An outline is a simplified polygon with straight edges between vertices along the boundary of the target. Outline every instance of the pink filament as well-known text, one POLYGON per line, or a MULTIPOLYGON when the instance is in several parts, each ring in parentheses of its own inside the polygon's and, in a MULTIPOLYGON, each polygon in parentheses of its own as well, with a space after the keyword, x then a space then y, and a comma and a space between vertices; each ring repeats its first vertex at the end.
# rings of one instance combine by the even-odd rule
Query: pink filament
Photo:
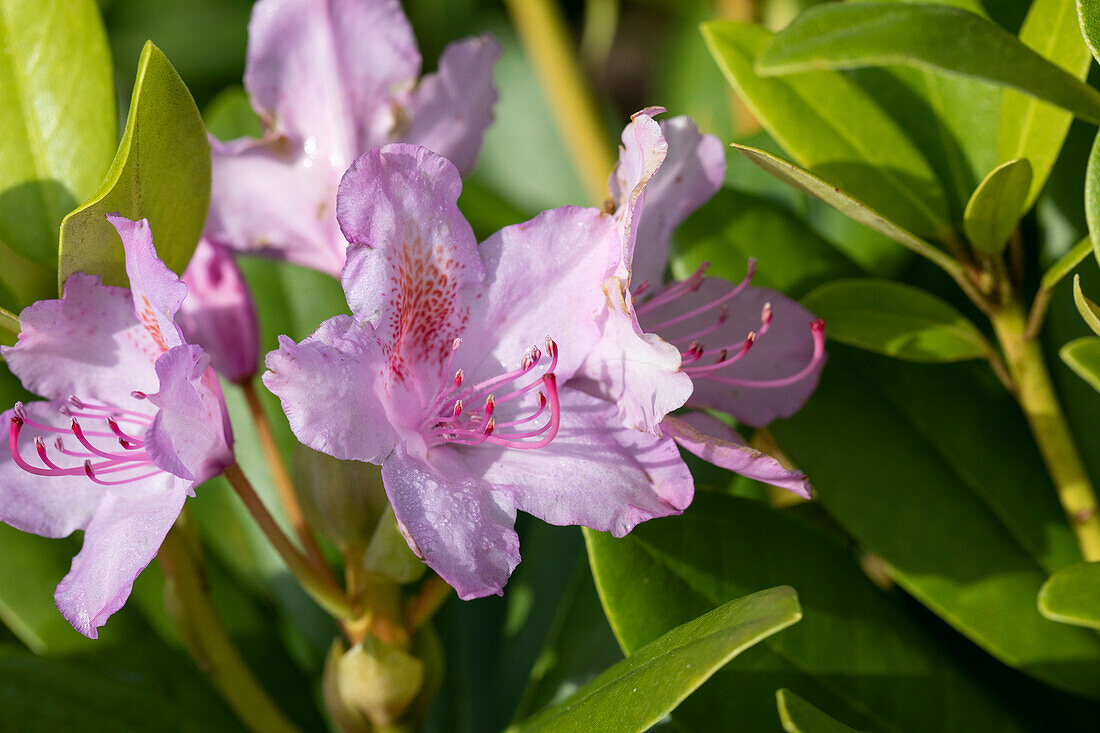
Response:
POLYGON ((824 356, 825 326, 824 321, 819 319, 810 323, 814 344, 813 354, 809 363, 798 372, 788 377, 771 380, 755 380, 737 379, 721 376, 707 376, 711 380, 730 385, 763 389, 784 387, 798 382, 810 375, 821 363, 824 356))
MULTIPOLYGON (((755 261, 751 258, 748 262, 747 273, 744 279, 736 286, 721 296, 705 304, 685 313, 673 317, 653 325, 646 325, 646 330, 652 332, 677 324, 695 317, 722 305, 734 298, 748 287, 755 272, 755 261)), ((643 309, 636 309, 639 315, 643 313, 643 309)), ((654 301, 650 301, 647 306, 654 301)))

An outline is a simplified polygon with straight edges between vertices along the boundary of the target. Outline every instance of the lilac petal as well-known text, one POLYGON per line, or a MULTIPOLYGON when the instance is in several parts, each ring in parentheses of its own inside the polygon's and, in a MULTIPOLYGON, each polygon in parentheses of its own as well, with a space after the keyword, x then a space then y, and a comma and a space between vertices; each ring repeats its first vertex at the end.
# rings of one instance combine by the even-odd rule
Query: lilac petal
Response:
POLYGON ((610 192, 622 230, 622 266, 617 274, 626 283, 630 285, 632 264, 638 231, 638 219, 644 209, 644 198, 647 185, 665 161, 668 148, 660 127, 651 115, 662 112, 664 108, 648 108, 632 115, 632 121, 622 132, 623 149, 609 182, 610 192))
POLYGON ((653 518, 681 513, 691 502, 694 489, 692 477, 672 440, 623 427, 614 404, 567 387, 560 391, 561 422, 557 435, 549 445, 534 450, 500 449, 485 445, 464 452, 463 458, 472 471, 498 489, 514 495, 517 507, 555 525, 578 524, 622 537, 640 522, 653 518))
MULTIPOLYGON (((268 371, 263 376, 264 383, 281 401, 293 432, 304 445, 343 460, 353 459, 378 464, 394 447, 397 437, 379 392, 384 389, 382 375, 388 361, 370 323, 357 322, 348 316, 336 316, 322 323, 315 333, 298 345, 286 337, 280 337, 280 348, 266 355, 268 371)), ((418 415, 398 415, 397 419, 419 419, 418 415)))
POLYGON ((509 497, 496 490, 484 480, 468 473, 442 451, 441 459, 432 467, 408 454, 401 444, 382 466, 382 474, 384 485, 402 531, 411 549, 456 590, 464 600, 500 593, 520 559, 518 534, 514 531, 515 508, 509 497))
POLYGON ((83 547, 73 560, 71 570, 56 588, 55 600, 62 615, 81 633, 91 638, 97 638, 97 629, 124 604, 130 594, 134 580, 155 556, 167 533, 180 513, 190 482, 164 472, 153 477, 106 492, 94 515, 85 526, 83 547))
MULTIPOLYGON (((544 212, 530 221, 501 229, 478 247, 486 269, 485 294, 473 305, 461 352, 488 356, 496 372, 501 364, 515 368, 525 351, 534 346, 545 351, 544 338, 550 335, 560 348, 556 372, 559 384, 569 379, 600 337, 597 319, 606 302, 601 287, 618 262, 618 230, 612 217, 592 208, 565 207, 544 212)), ((486 370, 475 367, 467 370, 473 376, 486 370)))
POLYGON ((162 352, 183 342, 182 333, 173 319, 186 296, 187 288, 180 280, 157 256, 150 228, 147 220, 134 221, 118 215, 107 214, 107 219, 117 230, 124 246, 126 267, 135 314, 162 352))
POLYGON ((158 382, 153 364, 163 351, 149 332, 135 317, 133 300, 128 290, 100 285, 100 278, 77 272, 68 277, 62 299, 39 301, 23 310, 20 316, 21 333, 15 347, 0 347, 0 352, 10 368, 28 390, 52 399, 66 399, 71 395, 108 402, 118 406, 142 409, 142 405, 131 397, 131 390, 155 391, 158 382))
MULTIPOLYGON (((0 521, 22 531, 53 538, 65 537, 88 524, 107 491, 106 487, 96 485, 83 475, 48 477, 36 476, 20 468, 13 459, 10 449, 6 446, 0 454, 0 521)), ((24 410, 31 421, 64 429, 69 428, 70 418, 59 412, 66 402, 40 402, 25 403, 24 410)), ((44 467, 36 454, 33 439, 38 431, 25 426, 20 433, 19 450, 25 461, 35 466, 44 467)), ((54 459, 66 467, 80 465, 76 459, 67 459, 63 464, 52 448, 53 436, 46 433, 43 437, 54 459)), ((7 410, 0 417, 0 423, 7 429, 10 425, 15 410, 7 410)))
POLYGON ((198 484, 220 473, 234 462, 231 431, 220 385, 215 374, 209 368, 209 358, 199 346, 186 344, 169 350, 155 364, 160 383, 160 392, 149 395, 148 400, 160 409, 145 436, 145 450, 159 468, 198 484))
POLYGON ((252 378, 258 370, 259 348, 259 325, 254 301, 243 274, 228 249, 203 238, 199 243, 182 279, 188 288, 188 294, 179 313, 179 322, 188 342, 200 344, 210 357, 214 369, 229 381, 236 382, 252 378))
POLYGON ((786 469, 770 456, 747 445, 741 437, 728 426, 714 418, 702 413, 689 413, 681 417, 667 416, 662 422, 663 431, 678 444, 701 459, 749 478, 788 490, 807 499, 812 499, 812 489, 808 478, 803 473, 786 469))
POLYGON ((339 169, 346 167, 357 153, 385 141, 396 120, 391 105, 395 88, 413 83, 420 70, 420 58, 410 26, 397 0, 263 0, 255 5, 249 27, 248 53, 244 82, 254 106, 274 137, 286 135, 314 149, 311 154, 339 169))
MULTIPOLYGON (((795 301, 774 290, 763 288, 748 288, 727 303, 730 313, 726 321, 700 340, 705 348, 715 350, 727 348, 731 355, 741 348, 749 331, 761 331, 761 313, 765 303, 771 303, 772 319, 769 330, 756 339, 748 354, 737 362, 704 376, 691 375, 694 386, 688 405, 720 410, 753 427, 763 427, 778 418, 789 417, 799 410, 815 389, 823 363, 802 379, 787 386, 763 388, 723 383, 723 379, 754 381, 776 380, 798 374, 813 359, 814 345, 810 324, 816 317, 795 301)), ((716 307, 679 323, 658 328, 662 322, 690 312, 718 299, 734 286, 724 279, 707 277, 696 292, 688 293, 642 317, 642 328, 654 330, 667 340, 681 339, 717 321, 720 309, 716 307)), ((717 356, 709 356, 690 365, 687 371, 713 363, 717 356)))
POLYGON ((493 71, 501 52, 500 45, 488 34, 447 45, 440 58, 437 72, 424 77, 410 97, 406 109, 410 121, 407 130, 396 134, 401 140, 425 146, 447 158, 464 174, 473 168, 486 129, 493 120, 492 108, 498 98, 493 82, 493 71))
POLYGON ((392 144, 375 149, 357 159, 341 181, 336 211, 341 227, 350 244, 342 279, 348 303, 356 318, 371 322, 390 355, 391 367, 400 380, 407 376, 433 390, 438 386, 455 339, 463 334, 471 302, 475 299, 485 275, 473 231, 456 206, 462 185, 457 170, 449 161, 425 148, 403 144, 392 144))
POLYGON ((662 121, 660 127, 667 144, 667 156, 646 187, 643 210, 640 217, 632 265, 632 283, 650 282, 661 283, 671 249, 672 233, 687 217, 712 197, 721 187, 725 177, 726 165, 725 150, 719 139, 711 135, 701 135, 690 117, 682 116, 662 121))
POLYGON ((240 253, 263 254, 329 273, 338 277, 344 262, 346 245, 334 217, 339 171, 325 161, 316 161, 281 140, 268 143, 245 141, 227 144, 212 140, 212 171, 211 204, 205 231, 207 237, 240 253))

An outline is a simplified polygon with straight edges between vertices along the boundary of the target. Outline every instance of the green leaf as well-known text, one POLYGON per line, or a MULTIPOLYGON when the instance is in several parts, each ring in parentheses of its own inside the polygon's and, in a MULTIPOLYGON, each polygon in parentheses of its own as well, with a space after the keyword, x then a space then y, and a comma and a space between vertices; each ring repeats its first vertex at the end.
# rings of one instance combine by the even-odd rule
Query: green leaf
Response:
POLYGON ((1060 349, 1059 354, 1064 363, 1068 366, 1080 377, 1100 393, 1100 338, 1093 336, 1084 336, 1066 344, 1060 349))
POLYGON ((1088 122, 1100 123, 1100 93, 1032 50, 1002 28, 979 15, 957 8, 924 4, 860 3, 820 5, 799 15, 784 31, 780 32, 757 60, 757 71, 764 75, 788 74, 823 69, 843 69, 896 64, 927 68, 986 80, 1018 90, 1067 109, 1088 122))
POLYGON ((691 506, 680 516, 643 523, 622 539, 586 530, 590 562, 609 620, 625 650, 633 651, 678 624, 714 606, 784 579, 797 587, 805 615, 798 625, 764 641, 729 664, 673 713, 674 720, 690 730, 711 730, 718 719, 732 729, 775 730, 775 688, 785 685, 854 726, 872 730, 993 730, 1020 729, 980 674, 952 654, 950 646, 897 598, 875 586, 858 564, 845 540, 758 501, 698 491, 691 506))
POLYGON ((851 279, 831 282, 816 289, 803 299, 804 305, 825 321, 829 339, 901 359, 922 362, 947 362, 984 358, 991 353, 991 347, 976 326, 946 302, 918 288, 895 281, 871 279, 851 279))
POLYGON ((206 107, 202 115, 208 131, 220 140, 227 141, 245 137, 259 138, 262 134, 262 128, 259 118, 253 110, 246 92, 240 85, 234 85, 222 90, 206 107))
POLYGON ((95 190, 109 165, 116 138, 116 110, 110 52, 98 10, 93 0, 9 0, 0 5, 0 128, 5 132, 0 139, 0 250, 5 266, 0 278, 19 298, 9 306, 18 309, 37 297, 52 295, 59 227, 64 215, 95 190))
POLYGON ((780 719, 784 730, 790 733, 851 733, 856 730, 833 719, 788 689, 781 689, 776 691, 776 701, 780 719))
MULTIPOLYGON (((1019 92, 1006 91, 1002 103, 998 136, 998 159, 1002 161, 1024 158, 1030 161, 1033 175, 1024 209, 1029 210, 1045 184, 1066 138, 1073 115, 1060 108, 1019 92)), ((1092 59, 1082 40, 1073 0, 1035 0, 1031 5, 1019 35, 1020 41, 1043 57, 1083 82, 1087 75, 1092 59)))
MULTIPOLYGON (((1063 569, 1054 575, 1043 585, 1038 598, 1039 611, 1049 619, 1063 623, 1100 630, 1100 562, 1082 562, 1063 569)), ((1100 343, 1100 339, 1092 340, 1100 343)))
POLYGON ((772 37, 768 31, 755 25, 716 21, 702 24, 702 31, 710 51, 732 85, 767 130, 794 159, 824 179, 844 189, 917 234, 948 240, 953 239, 945 195, 927 161, 897 125, 862 89, 841 74, 827 71, 784 78, 760 78, 752 65, 772 37))
POLYGON ((186 267, 203 230, 209 202, 211 158, 205 128, 188 89, 164 55, 151 42, 146 44, 139 63, 125 131, 107 178, 92 199, 70 214, 62 221, 58 280, 59 288, 71 273, 78 271, 102 276, 106 284, 123 285, 127 284, 121 240, 104 215, 116 212, 132 219, 148 218, 158 254, 168 267, 179 274, 186 267))
POLYGON ((847 216, 915 252, 950 272, 958 268, 958 264, 943 252, 919 238, 851 195, 808 171, 759 149, 733 144, 733 147, 754 163, 777 178, 828 204, 847 216))
POLYGON ((1075 275, 1073 285, 1073 294, 1075 303, 1081 316, 1092 331, 1100 337, 1100 307, 1086 296, 1084 294, 1080 284, 1080 275, 1075 275))
POLYGON ((1094 141, 1088 160, 1086 172, 1084 196, 1087 225, 1095 256, 1100 262, 1100 134, 1098 134, 1094 141))
POLYGON ((1032 180, 1032 169, 1027 159, 1019 158, 1002 164, 990 172, 974 192, 967 205, 964 215, 964 226, 968 239, 975 250, 990 257, 1000 256, 1019 220, 1025 212, 1025 206, 1032 180))
POLYGON ((1077 0, 1077 9, 1080 28, 1086 44, 1095 59, 1100 60, 1100 4, 1093 0, 1077 0))
POLYGON ((915 365, 833 346, 820 384, 811 400, 796 417, 770 426, 785 453, 812 478, 819 502, 863 548, 881 557, 901 587, 996 658, 1056 687, 1094 698, 1100 697, 1100 636, 1045 621, 1034 606, 1034 598, 1049 575, 1081 558, 1032 438, 1017 406, 985 370, 975 365, 915 365))
POLYGON ((777 587, 734 600, 670 631, 613 666, 558 705, 543 711, 517 727, 516 731, 588 731, 593 730, 644 731, 659 721, 726 663, 747 648, 797 622, 802 617, 795 590, 789 587, 777 587))
POLYGON ((1040 282, 1040 288, 1048 290, 1052 289, 1079 264, 1085 259, 1092 250, 1091 240, 1087 237, 1080 241, 1057 260, 1043 275, 1040 282))

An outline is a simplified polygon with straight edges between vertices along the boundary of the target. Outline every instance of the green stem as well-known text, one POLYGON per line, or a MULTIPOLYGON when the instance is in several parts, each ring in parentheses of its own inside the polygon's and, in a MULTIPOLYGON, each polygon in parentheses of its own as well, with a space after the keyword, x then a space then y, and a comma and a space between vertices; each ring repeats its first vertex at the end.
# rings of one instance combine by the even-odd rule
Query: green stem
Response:
POLYGON ((519 39, 541 85, 560 137, 592 202, 601 202, 607 197, 607 181, 614 164, 611 153, 613 147, 608 140, 595 104, 587 87, 561 12, 553 0, 505 0, 519 39))
POLYGON ((168 533, 157 557, 166 577, 165 596, 166 610, 198 666, 205 672, 240 719, 248 728, 259 733, 297 733, 298 728, 287 719, 255 678, 241 657, 224 627, 209 597, 199 558, 195 556, 181 528, 177 526, 168 533))
POLYGON ((329 576, 321 573, 289 540, 265 506, 238 465, 234 464, 225 470, 224 474, 252 516, 303 588, 329 613, 341 619, 352 620, 358 616, 344 593, 329 576))
POLYGON ((1044 358, 1037 340, 1027 338, 1025 313, 1019 301, 1013 296, 991 316, 991 322, 1005 356, 1006 363, 1015 385, 1015 396, 1025 415, 1085 560, 1100 561, 1100 520, 1095 493, 1076 447, 1050 380, 1044 358))

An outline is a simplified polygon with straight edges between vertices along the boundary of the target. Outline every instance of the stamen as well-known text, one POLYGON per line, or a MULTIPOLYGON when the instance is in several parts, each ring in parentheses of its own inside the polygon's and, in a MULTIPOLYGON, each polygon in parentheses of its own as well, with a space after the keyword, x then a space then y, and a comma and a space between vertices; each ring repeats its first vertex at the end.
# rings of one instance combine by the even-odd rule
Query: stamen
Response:
POLYGON ((545 388, 550 411, 550 420, 544 428, 530 433, 515 436, 516 439, 508 440, 497 437, 488 439, 494 444, 509 448, 536 449, 543 447, 551 442, 556 436, 560 426, 560 407, 555 374, 547 373, 541 378, 545 388), (537 435, 545 431, 545 435, 539 440, 535 442, 524 442, 520 439, 537 435))
POLYGON ((124 454, 111 453, 102 450, 91 444, 85 435, 77 420, 74 418, 71 423, 71 430, 81 444, 92 454, 103 458, 114 459, 129 459, 130 457, 124 454))
POLYGON ((131 392, 131 396, 136 399, 143 400, 148 398, 147 394, 143 392, 135 390, 131 392))
POLYGON ((730 314, 730 310, 728 304, 724 304, 720 310, 718 318, 715 323, 699 331, 671 340, 672 344, 695 341, 708 335, 722 326, 728 319, 730 314))
MULTIPOLYGON (((734 298, 747 288, 750 284, 755 271, 755 260, 750 258, 748 262, 747 273, 744 279, 737 285, 723 295, 701 306, 687 312, 653 325, 645 324, 644 329, 649 332, 656 332, 669 326, 683 322, 719 306, 734 298)), ((636 312, 641 315, 642 311, 640 309, 636 312)))
POLYGON ((123 432, 119 427, 117 422, 112 416, 107 419, 108 425, 113 433, 118 437, 121 445, 127 449, 134 449, 144 445, 144 440, 129 435, 123 432))
POLYGON ((797 383, 812 373, 822 361, 824 356, 825 324, 823 320, 817 319, 810 324, 814 343, 813 354, 809 363, 798 372, 788 377, 771 380, 749 380, 737 379, 721 376, 707 376, 711 380, 730 385, 757 388, 778 388, 797 383))
POLYGON ((753 345, 757 337, 755 333, 750 332, 747 336, 741 348, 732 356, 727 358, 728 354, 728 348, 722 348, 715 363, 708 365, 693 367, 684 370, 689 376, 696 377, 704 376, 737 362, 747 354, 753 345))
MULTIPOLYGON (((672 283, 663 290, 635 309, 636 315, 642 315, 689 292, 695 292, 702 284, 706 270, 710 267, 710 262, 703 262, 697 270, 684 280, 672 283)), ((750 263, 754 262, 750 258, 750 263)))

